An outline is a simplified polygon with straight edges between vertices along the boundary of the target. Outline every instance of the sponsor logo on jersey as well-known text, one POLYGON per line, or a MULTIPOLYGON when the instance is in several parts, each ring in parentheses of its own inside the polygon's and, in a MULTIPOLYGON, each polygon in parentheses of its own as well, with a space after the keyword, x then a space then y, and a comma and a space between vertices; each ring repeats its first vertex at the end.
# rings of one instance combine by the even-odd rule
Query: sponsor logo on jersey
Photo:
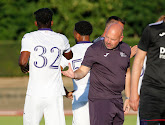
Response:
POLYGON ((109 53, 107 53, 103 55, 105 56, 103 57, 107 57, 109 54, 109 53))
POLYGON ((165 32, 163 32, 158 35, 162 37, 165 35, 165 32))
POLYGON ((165 59, 165 47, 160 47, 160 53, 159 58, 161 59, 165 59))
POLYGON ((127 56, 124 52, 120 52, 120 56, 123 57, 127 57, 127 56))

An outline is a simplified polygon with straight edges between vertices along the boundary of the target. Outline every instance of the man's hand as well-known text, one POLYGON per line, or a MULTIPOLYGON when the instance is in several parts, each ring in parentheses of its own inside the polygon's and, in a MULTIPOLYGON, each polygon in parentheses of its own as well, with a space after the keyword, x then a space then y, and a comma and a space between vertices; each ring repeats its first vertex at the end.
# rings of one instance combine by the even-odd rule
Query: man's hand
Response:
POLYGON ((138 109, 139 103, 139 95, 134 96, 132 93, 130 97, 130 103, 129 101, 131 108, 135 111, 139 110, 138 109))
POLYGON ((74 79, 75 77, 74 73, 71 67, 71 64, 70 63, 68 64, 69 68, 67 71, 61 71, 62 74, 66 76, 74 79))
POLYGON ((124 103, 123 110, 125 115, 126 114, 130 111, 129 99, 126 99, 124 103))
POLYGON ((73 95, 74 89, 73 91, 66 93, 66 97, 73 100, 73 95))
POLYGON ((26 67, 21 66, 21 71, 26 74, 27 73, 29 72, 29 65, 27 63, 26 67))
POLYGON ((137 52, 137 45, 136 45, 132 47, 131 48, 131 53, 130 58, 134 57, 137 52))
POLYGON ((28 63, 30 55, 30 52, 26 51, 22 51, 24 52, 21 52, 21 54, 19 58, 19 65, 21 69, 22 72, 24 73, 28 73, 29 71, 29 67, 28 63))

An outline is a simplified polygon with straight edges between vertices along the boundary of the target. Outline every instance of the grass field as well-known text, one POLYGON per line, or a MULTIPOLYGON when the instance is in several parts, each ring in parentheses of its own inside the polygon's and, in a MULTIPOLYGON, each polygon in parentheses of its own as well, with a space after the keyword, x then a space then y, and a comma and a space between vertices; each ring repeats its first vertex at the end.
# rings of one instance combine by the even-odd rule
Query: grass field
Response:
MULTIPOLYGON (((22 125, 23 124, 23 120, 22 116, 1 116, 0 119, 0 125, 22 125)), ((126 117, 125 115, 125 120, 124 125, 136 125, 136 115, 127 115, 126 117)), ((66 125, 72 125, 72 116, 67 116, 65 117, 66 119, 66 125)), ((44 120, 43 118, 40 124, 41 125, 46 125, 44 124, 44 120)))

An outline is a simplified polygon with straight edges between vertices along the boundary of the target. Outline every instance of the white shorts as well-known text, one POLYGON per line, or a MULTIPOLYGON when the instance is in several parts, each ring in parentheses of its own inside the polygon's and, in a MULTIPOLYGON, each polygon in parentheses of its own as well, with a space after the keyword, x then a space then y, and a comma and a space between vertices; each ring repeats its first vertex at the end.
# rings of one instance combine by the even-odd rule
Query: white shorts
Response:
POLYGON ((137 124, 135 125, 140 125, 140 119, 139 114, 139 110, 138 108, 137 117, 137 124))
POLYGON ((72 125, 90 125, 89 112, 89 106, 88 102, 76 102, 78 103, 73 103, 72 106, 73 118, 72 125))
POLYGON ((39 125, 41 120, 44 114, 45 124, 46 125, 65 125, 65 119, 63 107, 63 96, 55 97, 34 97, 26 95, 25 103, 24 108, 23 121, 23 125, 39 125))

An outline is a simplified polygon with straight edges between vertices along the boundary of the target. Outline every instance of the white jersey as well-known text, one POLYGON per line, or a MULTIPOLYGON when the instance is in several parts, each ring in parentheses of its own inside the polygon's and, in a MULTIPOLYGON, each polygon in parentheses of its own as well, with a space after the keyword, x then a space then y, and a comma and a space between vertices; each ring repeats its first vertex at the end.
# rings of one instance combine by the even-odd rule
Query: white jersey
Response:
MULTIPOLYGON (((67 64, 70 63, 74 72, 76 70, 80 67, 84 57, 86 51, 89 46, 93 44, 92 43, 88 41, 83 41, 81 42, 80 42, 72 47, 71 49, 73 53, 73 58, 69 60, 65 60, 67 59, 63 57, 62 56, 61 65, 63 68, 69 65, 67 64)), ((79 80, 75 79, 71 79, 73 80, 73 85, 75 92, 73 94, 73 103, 78 102, 88 101, 89 84, 89 80, 90 74, 89 72, 85 77, 79 80)))
MULTIPOLYGON (((139 79, 138 88, 138 95, 140 95, 140 91, 142 83, 143 77, 145 72, 146 66, 147 57, 146 55, 143 63, 143 66, 141 72, 141 74, 139 79)), ((136 125, 140 125, 140 119, 139 114, 139 110, 138 108, 137 119, 136 125)))
POLYGON ((144 60, 143 66, 141 72, 140 79, 139 77, 138 89, 138 93, 140 96, 140 91, 142 83, 143 78, 145 71, 146 67, 147 55, 144 60))
POLYGON ((23 38, 22 39, 22 45, 21 52, 24 51, 29 51, 30 53, 29 66, 29 79, 27 91, 27 95, 41 97, 49 97, 61 95, 65 95, 65 93, 62 80, 61 73, 60 65, 61 59, 63 52, 68 52, 70 51, 70 47, 68 39, 63 35, 55 32, 50 29, 42 29, 40 30, 25 34, 23 38))

